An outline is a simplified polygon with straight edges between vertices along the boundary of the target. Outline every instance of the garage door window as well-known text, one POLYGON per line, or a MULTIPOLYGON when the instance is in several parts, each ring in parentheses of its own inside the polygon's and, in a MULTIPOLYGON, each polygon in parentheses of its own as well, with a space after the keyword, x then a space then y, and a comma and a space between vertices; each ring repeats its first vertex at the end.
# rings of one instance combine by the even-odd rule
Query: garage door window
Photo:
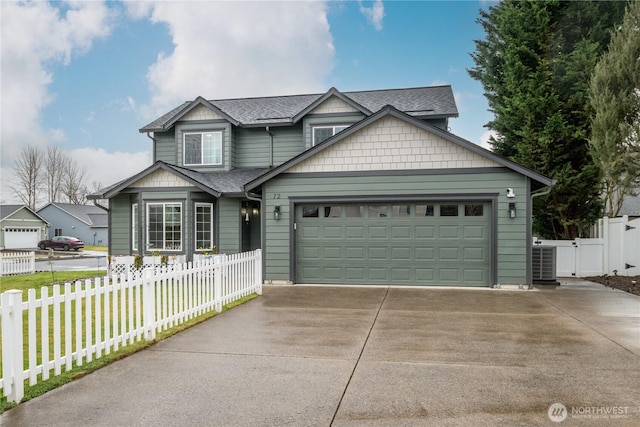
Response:
POLYGON ((317 206, 311 206, 309 207, 303 207, 303 215, 301 215, 305 218, 318 218, 319 216, 319 207, 317 206))
POLYGON ((342 216, 342 210, 341 206, 328 206, 324 207, 324 217, 327 218, 338 218, 342 216))
POLYGON ((406 217, 410 216, 410 206, 408 205, 393 205, 392 208, 392 216, 395 217, 406 217))
POLYGON ((483 205, 481 204, 466 204, 465 207, 465 216, 483 216, 483 205))
POLYGON ((416 216, 427 216, 431 217, 434 216, 434 205, 416 205, 416 216))
POLYGON ((364 208, 363 206, 347 206, 346 209, 346 216, 349 218, 359 218, 363 216, 364 208))
POLYGON ((440 216, 443 217, 453 217, 458 216, 458 205, 455 205, 450 204, 446 205, 440 205, 440 216))
POLYGON ((385 205, 370 205, 368 211, 368 217, 371 218, 385 218, 388 216, 387 213, 387 206, 385 205))

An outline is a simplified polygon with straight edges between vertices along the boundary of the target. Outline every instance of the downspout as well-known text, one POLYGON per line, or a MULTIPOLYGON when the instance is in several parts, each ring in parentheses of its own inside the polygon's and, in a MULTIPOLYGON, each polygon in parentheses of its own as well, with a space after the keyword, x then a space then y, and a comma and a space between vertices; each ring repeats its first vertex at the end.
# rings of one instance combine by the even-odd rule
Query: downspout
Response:
POLYGON ((533 214, 533 199, 536 197, 545 196, 551 193, 551 187, 555 186, 556 181, 554 180, 548 187, 542 188, 531 193, 531 211, 533 214))
POLYGON ((273 134, 270 130, 269 125, 265 127, 266 132, 269 136, 269 156, 270 154, 269 163, 269 168, 273 168, 273 139, 274 135, 273 134))

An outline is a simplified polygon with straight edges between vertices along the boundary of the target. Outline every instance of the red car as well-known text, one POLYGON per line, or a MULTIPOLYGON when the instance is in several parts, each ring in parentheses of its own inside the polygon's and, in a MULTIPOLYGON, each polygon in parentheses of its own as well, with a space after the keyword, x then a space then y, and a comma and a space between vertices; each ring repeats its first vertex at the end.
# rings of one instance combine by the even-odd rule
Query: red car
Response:
POLYGON ((60 249, 67 251, 73 249, 76 251, 84 247, 84 242, 81 240, 74 237, 64 236, 57 236, 50 240, 43 240, 38 243, 38 247, 43 250, 47 248, 60 249))

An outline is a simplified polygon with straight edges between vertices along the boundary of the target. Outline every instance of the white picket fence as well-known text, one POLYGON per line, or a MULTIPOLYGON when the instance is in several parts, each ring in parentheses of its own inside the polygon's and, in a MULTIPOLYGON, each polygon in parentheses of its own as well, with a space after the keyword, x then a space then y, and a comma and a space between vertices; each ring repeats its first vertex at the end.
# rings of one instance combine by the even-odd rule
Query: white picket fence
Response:
POLYGON ((613 218, 604 217, 594 226, 592 234, 594 238, 580 238, 572 240, 542 240, 534 238, 534 245, 538 244, 556 247, 556 277, 582 277, 597 276, 606 274, 610 275, 633 276, 640 275, 640 218, 632 219, 625 217, 613 218))
POLYGON ((24 384, 27 379, 30 385, 47 380, 52 375, 60 375, 63 369, 68 371, 138 341, 154 339, 157 333, 171 328, 212 310, 220 312, 223 305, 253 293, 262 294, 262 268, 261 251, 257 250, 188 264, 147 268, 142 275, 122 275, 118 278, 103 277, 48 287, 41 287, 39 299, 35 289, 30 289, 25 300, 21 291, 10 290, 0 295, 0 319, 2 323, 2 376, 0 386, 9 401, 18 402, 24 397, 24 384), (26 324, 23 324, 23 313, 26 313, 26 324))
MULTIPOLYGON (((134 267, 136 256, 110 256, 108 264, 108 273, 110 276, 117 275, 135 273, 146 268, 158 266, 163 264, 161 256, 144 256, 142 259, 142 268, 139 270, 134 267)), ((183 255, 170 255, 167 259, 166 265, 174 265, 186 263, 186 257, 183 255)), ((194 261, 199 261, 199 259, 194 259, 194 261)))
POLYGON ((35 271, 35 252, 15 252, 11 253, 0 253, 0 276, 3 276, 19 274, 33 274, 35 271))

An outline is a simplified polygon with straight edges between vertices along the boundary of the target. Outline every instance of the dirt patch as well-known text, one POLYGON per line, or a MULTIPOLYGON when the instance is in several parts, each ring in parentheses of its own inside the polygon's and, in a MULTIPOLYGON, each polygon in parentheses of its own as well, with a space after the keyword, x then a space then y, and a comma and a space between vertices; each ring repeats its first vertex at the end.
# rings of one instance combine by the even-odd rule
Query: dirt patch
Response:
POLYGON ((630 293, 636 295, 640 296, 640 276, 616 276, 602 275, 604 276, 587 277, 584 279, 591 281, 613 288, 625 291, 630 293))

